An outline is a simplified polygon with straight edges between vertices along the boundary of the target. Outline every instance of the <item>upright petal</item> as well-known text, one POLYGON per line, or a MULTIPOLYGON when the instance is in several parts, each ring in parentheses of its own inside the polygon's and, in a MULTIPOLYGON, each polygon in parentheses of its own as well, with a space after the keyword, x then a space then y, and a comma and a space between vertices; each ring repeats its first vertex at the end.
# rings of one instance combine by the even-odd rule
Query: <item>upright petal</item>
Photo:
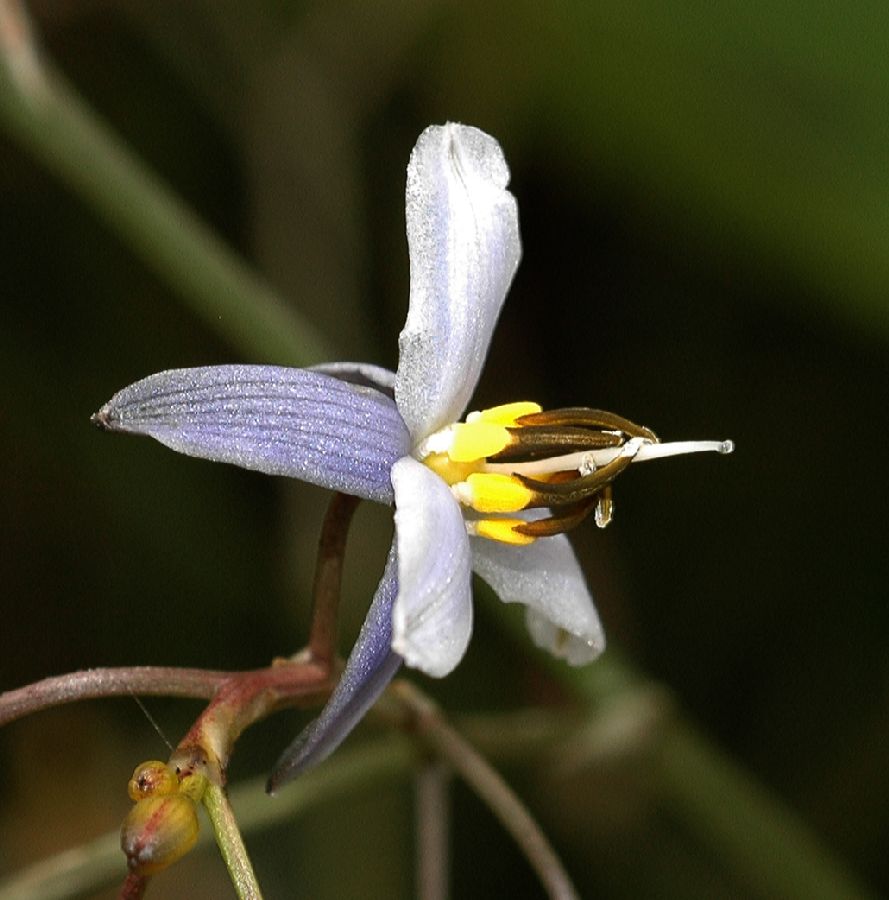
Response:
POLYGON ((338 378, 305 370, 267 366, 235 365, 165 371, 144 379, 120 391, 93 418, 105 429, 148 435, 179 452, 273 474, 294 477, 335 490, 386 503, 394 499, 389 474, 392 464, 408 450, 409 434, 392 400, 376 390, 351 384, 338 378))
POLYGON ((510 174, 498 142, 480 130, 456 124, 428 127, 421 135, 412 153, 407 174, 407 230, 410 258, 410 303, 406 323, 399 339, 400 355, 395 387, 396 401, 415 441, 462 416, 478 381, 496 321, 521 255, 516 201, 506 189, 510 174))
POLYGON ((425 466, 407 456, 393 466, 392 475, 396 506, 395 519, 399 564, 399 592, 393 611, 393 649, 403 657, 408 665, 436 677, 447 675, 464 655, 472 630, 471 575, 470 547, 461 511, 445 482, 425 466))
POLYGON ((398 589, 396 552, 394 540, 385 571, 357 640, 352 650, 341 678, 321 713, 295 740, 283 753, 268 783, 268 792, 273 793, 296 776, 324 760, 337 748, 370 708, 398 671, 403 659, 391 650, 393 602, 398 589))
POLYGON ((480 538, 472 538, 473 564, 476 573, 487 582, 504 602, 519 602, 527 607, 527 623, 534 642, 573 665, 582 665, 592 661, 604 650, 605 640, 601 624, 583 575, 568 539, 563 535, 537 539, 532 545, 518 547, 480 538))

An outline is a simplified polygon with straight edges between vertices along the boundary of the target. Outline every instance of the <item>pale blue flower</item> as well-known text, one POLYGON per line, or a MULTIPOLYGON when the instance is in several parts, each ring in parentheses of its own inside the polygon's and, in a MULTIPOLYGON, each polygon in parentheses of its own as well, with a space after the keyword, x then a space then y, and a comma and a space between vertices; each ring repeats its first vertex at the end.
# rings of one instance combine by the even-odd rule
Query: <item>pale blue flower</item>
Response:
POLYGON ((118 393, 94 418, 105 428, 149 435, 180 452, 311 482, 395 507, 395 535, 384 573, 339 684, 321 714, 285 753, 271 782, 275 788, 329 754, 371 706, 403 662, 438 678, 450 672, 464 655, 472 629, 471 572, 476 571, 504 601, 525 604, 532 639, 573 664, 588 663, 604 650, 603 632, 582 573, 563 531, 594 506, 601 525, 611 510, 599 491, 630 461, 682 451, 730 449, 715 442, 661 446, 647 429, 625 430, 623 420, 587 430, 570 409, 548 420, 509 414, 492 425, 475 413, 473 426, 457 426, 476 387, 499 313, 521 256, 517 206, 507 187, 509 172, 498 142, 475 128, 450 124, 425 129, 412 153, 407 174, 407 230, 410 258, 410 301, 395 373, 364 364, 339 363, 308 370, 243 365, 174 370, 148 377, 118 393), (488 448, 468 453, 453 449, 465 437, 488 448), (551 505, 566 509, 561 519, 546 512, 551 505), (510 496, 500 499, 501 481, 510 496))

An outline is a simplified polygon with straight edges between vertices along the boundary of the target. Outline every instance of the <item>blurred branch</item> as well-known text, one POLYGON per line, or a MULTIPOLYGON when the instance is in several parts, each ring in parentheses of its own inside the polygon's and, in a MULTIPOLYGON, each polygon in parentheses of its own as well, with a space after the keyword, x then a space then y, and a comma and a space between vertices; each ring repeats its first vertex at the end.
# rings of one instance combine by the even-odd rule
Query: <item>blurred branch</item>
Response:
POLYGON ((267 286, 136 157, 85 104, 60 73, 38 55, 22 5, 14 0, 0 0, 0 126, 81 198, 155 273, 172 287, 195 314, 248 358, 303 366, 330 356, 323 338, 267 286))
POLYGON ((450 788, 452 777, 448 766, 437 760, 430 760, 420 765, 415 776, 416 866, 417 897, 421 900, 446 900, 449 894, 450 844, 450 788))
MULTIPOLYGON (((700 843, 733 869, 737 877, 762 896, 800 900, 863 900, 875 897, 823 844, 804 821, 746 773, 681 715, 659 717, 656 728, 640 729, 635 738, 653 742, 654 788, 658 799, 700 843)), ((574 669, 543 653, 538 657, 542 666, 574 695, 596 709, 603 731, 608 731, 604 717, 632 716, 640 691, 653 684, 612 649, 592 666, 574 669)), ((484 607, 493 612, 502 628, 526 643, 523 623, 506 604, 492 603, 484 607)))
POLYGON ((555 900, 578 900, 579 896, 553 847, 526 807, 499 774, 475 748, 444 719, 435 705, 415 686, 404 680, 397 680, 391 685, 390 692, 410 715, 409 727, 415 728, 420 738, 444 761, 455 770, 490 809, 513 838, 538 876, 549 897, 555 900))

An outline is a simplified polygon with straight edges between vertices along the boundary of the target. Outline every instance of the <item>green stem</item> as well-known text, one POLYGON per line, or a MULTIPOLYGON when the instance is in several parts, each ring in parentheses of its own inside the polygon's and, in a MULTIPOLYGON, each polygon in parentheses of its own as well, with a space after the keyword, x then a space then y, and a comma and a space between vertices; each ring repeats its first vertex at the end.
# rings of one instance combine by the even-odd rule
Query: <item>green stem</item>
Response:
POLYGON ((216 841, 228 869, 239 900, 261 900, 262 895, 237 822, 233 810, 223 787, 209 783, 205 791, 203 801, 214 830, 216 841))
POLYGON ((179 294, 192 311, 245 356, 292 365, 305 365, 332 357, 324 340, 199 219, 127 147, 82 100, 64 78, 30 48, 27 57, 21 50, 22 37, 16 32, 16 45, 3 34, 0 38, 0 125, 76 194, 151 268, 179 294), (18 57, 25 57, 30 65, 24 78, 18 57))

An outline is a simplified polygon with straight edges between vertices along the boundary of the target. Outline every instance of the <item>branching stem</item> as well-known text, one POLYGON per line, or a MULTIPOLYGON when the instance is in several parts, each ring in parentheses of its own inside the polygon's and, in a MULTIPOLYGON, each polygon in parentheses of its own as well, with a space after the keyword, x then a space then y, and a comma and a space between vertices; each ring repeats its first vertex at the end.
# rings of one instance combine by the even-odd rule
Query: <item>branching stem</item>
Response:
POLYGON ((0 726, 41 710, 76 701, 137 694, 142 695, 200 699, 210 699, 223 683, 235 673, 184 668, 147 666, 127 667, 91 669, 47 678, 29 685, 0 694, 0 726))
POLYGON ((460 734, 447 723, 435 705, 417 688, 403 679, 392 683, 390 691, 410 716, 410 722, 422 740, 455 770, 488 806, 515 840, 536 872, 551 900, 579 900, 578 894, 548 839, 521 801, 499 774, 460 734))

